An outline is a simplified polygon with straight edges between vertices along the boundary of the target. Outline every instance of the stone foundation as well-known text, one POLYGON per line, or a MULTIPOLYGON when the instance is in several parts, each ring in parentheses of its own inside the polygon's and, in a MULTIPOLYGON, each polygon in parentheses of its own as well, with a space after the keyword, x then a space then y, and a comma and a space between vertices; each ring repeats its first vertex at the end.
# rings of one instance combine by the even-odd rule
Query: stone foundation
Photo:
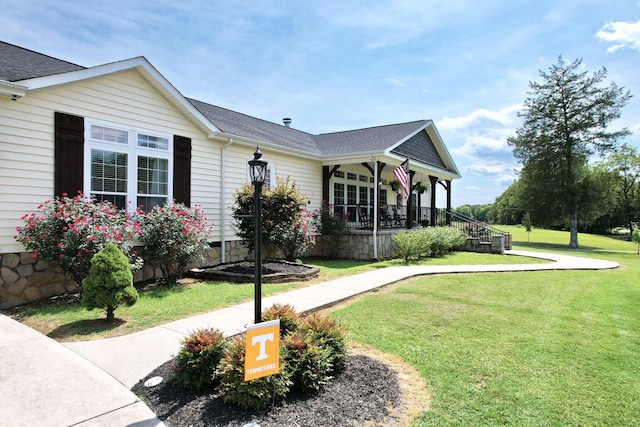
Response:
MULTIPOLYGON (((322 257, 334 257, 339 259, 374 260, 374 237, 370 231, 364 230, 352 230, 350 234, 339 236, 318 236, 316 245, 311 255, 322 257)), ((389 259, 394 257, 394 243, 392 237, 397 230, 380 230, 377 239, 377 244, 378 248, 377 259, 380 260, 389 259)))
MULTIPOLYGON (((8 253, 0 255, 0 310, 74 291, 77 287, 77 283, 57 265, 51 265, 46 262, 33 258, 32 253, 8 253)), ((226 262, 233 262, 243 260, 247 257, 247 249, 238 241, 226 242, 226 262)), ((215 265, 221 263, 221 246, 213 246, 205 250, 204 261, 193 264, 189 268, 215 265)), ((161 277, 160 269, 146 263, 142 269, 134 273, 134 283, 140 283, 161 277)))

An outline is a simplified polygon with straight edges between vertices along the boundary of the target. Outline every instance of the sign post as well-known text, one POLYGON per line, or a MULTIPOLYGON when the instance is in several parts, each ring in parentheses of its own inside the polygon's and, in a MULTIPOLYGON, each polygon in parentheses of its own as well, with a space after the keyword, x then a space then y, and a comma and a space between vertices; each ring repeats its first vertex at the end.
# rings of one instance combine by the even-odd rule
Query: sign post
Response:
POLYGON ((279 363, 280 357, 279 347, 280 331, 280 319, 264 322, 253 325, 247 328, 246 337, 245 366, 245 371, 244 380, 247 381, 279 373, 280 369, 279 363))

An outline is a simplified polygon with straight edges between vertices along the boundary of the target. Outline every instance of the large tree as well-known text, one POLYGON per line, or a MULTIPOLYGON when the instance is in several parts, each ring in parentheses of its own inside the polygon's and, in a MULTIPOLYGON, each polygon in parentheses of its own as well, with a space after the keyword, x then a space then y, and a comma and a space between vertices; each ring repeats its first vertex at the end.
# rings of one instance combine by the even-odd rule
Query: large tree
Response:
POLYGON ((602 155, 611 151, 618 145, 620 139, 631 133, 625 128, 615 131, 608 130, 608 126, 621 115, 621 111, 632 95, 612 82, 608 86, 602 85, 608 75, 605 67, 591 75, 586 71, 582 71, 582 59, 567 63, 559 56, 557 64, 552 65, 547 72, 540 71, 541 82, 529 82, 530 90, 524 102, 524 110, 518 114, 523 118, 523 124, 507 142, 514 148, 514 155, 523 166, 522 173, 537 182, 538 202, 543 201, 554 214, 568 219, 570 234, 569 248, 578 248, 578 214, 581 202, 585 196, 582 192, 584 172, 589 161, 594 155, 602 155))

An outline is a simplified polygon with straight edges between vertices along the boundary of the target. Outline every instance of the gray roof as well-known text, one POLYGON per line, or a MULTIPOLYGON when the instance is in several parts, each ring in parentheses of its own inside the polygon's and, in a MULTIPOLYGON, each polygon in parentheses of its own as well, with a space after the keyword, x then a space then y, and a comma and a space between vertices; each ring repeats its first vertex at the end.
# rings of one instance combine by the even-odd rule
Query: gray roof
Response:
POLYGON ((292 149, 301 151, 316 155, 321 154, 319 149, 315 143, 313 135, 291 128, 253 117, 216 106, 192 99, 188 99, 199 111, 217 127, 222 131, 229 134, 264 142, 270 143, 292 149))
POLYGON ((326 156, 335 156, 358 153, 379 152, 384 150, 397 143, 425 126, 428 122, 424 120, 398 124, 380 126, 348 131, 314 135, 284 126, 195 100, 189 99, 192 104, 215 125, 222 131, 229 134, 271 143, 291 149, 299 150, 311 154, 326 156))
MULTIPOLYGON (((314 156, 337 157, 347 155, 370 153, 379 153, 412 135, 412 137, 393 150, 394 153, 405 156, 442 168, 447 169, 426 132, 415 133, 424 128, 430 121, 422 120, 405 123, 385 125, 361 129, 315 135, 216 106, 193 99, 186 99, 219 129, 225 133, 261 142, 270 143, 287 149, 305 153, 314 156)), ((87 68, 0 41, 0 79, 11 82, 87 69, 87 68)))
POLYGON ((27 79, 41 77, 85 69, 84 67, 64 61, 20 47, 0 41, 0 80, 12 82, 27 79))
POLYGON ((384 150, 397 143, 426 125, 429 121, 423 120, 411 122, 372 127, 361 129, 317 135, 315 138, 324 155, 342 155, 354 153, 379 152, 384 150))

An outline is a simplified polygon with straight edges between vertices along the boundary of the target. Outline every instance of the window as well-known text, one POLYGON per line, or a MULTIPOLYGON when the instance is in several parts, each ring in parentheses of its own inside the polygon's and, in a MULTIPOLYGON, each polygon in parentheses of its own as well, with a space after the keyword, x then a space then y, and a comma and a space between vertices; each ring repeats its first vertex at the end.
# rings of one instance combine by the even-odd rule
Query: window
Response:
POLYGON ((357 180, 357 174, 349 172, 347 174, 347 179, 350 180, 357 180))
POLYGON ((334 214, 339 215, 344 214, 345 192, 344 188, 344 184, 340 183, 334 183, 333 196, 333 202, 334 214))
POLYGON ((107 200, 122 208, 140 207, 147 211, 172 199, 172 146, 169 135, 115 124, 86 119, 85 152, 85 162, 90 162, 85 169, 89 173, 85 178, 84 188, 89 189, 88 193, 99 201, 107 200))

